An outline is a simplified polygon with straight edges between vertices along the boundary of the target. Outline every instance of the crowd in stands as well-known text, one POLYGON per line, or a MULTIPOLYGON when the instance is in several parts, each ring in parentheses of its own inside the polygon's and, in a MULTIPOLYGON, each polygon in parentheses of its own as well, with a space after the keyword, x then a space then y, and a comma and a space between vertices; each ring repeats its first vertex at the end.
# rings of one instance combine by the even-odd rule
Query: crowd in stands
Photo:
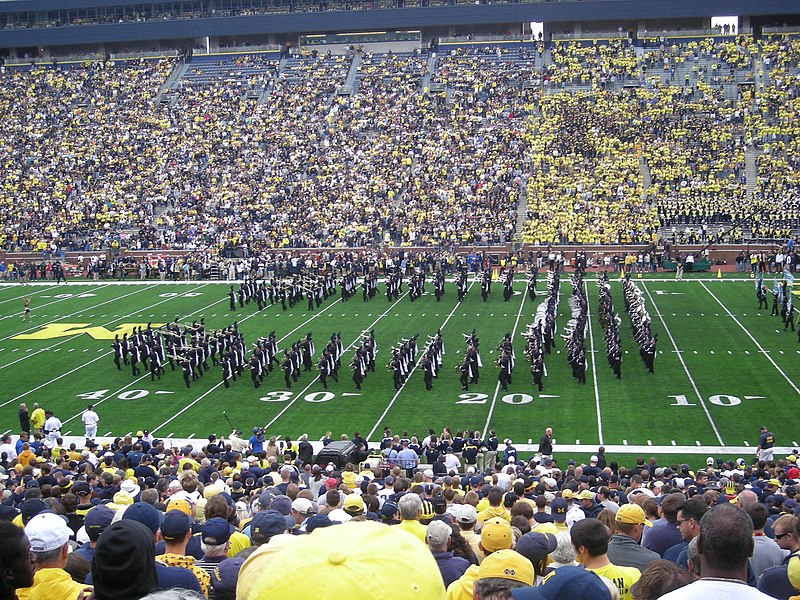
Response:
POLYGON ((0 149, 3 226, 0 248, 24 251, 179 248, 198 252, 228 248, 361 247, 381 243, 434 246, 505 244, 515 239, 520 201, 527 200, 527 219, 522 226, 522 240, 541 244, 655 242, 659 228, 724 227, 727 241, 787 239, 798 223, 797 165, 797 40, 762 40, 740 37, 652 48, 639 56, 626 38, 588 45, 575 41, 515 48, 478 45, 439 52, 431 63, 415 53, 293 57, 280 62, 253 54, 224 63, 190 63, 170 102, 155 102, 176 61, 97 62, 74 66, 3 69, 0 107, 7 116, 7 140, 0 149), (702 73, 706 60, 723 73, 750 73, 761 82, 756 91, 743 88, 736 96, 702 73), (676 68, 692 76, 624 90, 618 84, 676 68), (756 154, 757 182, 747 182, 745 166, 748 149, 756 154), (354 89, 340 90, 354 72, 354 89), (576 82, 585 89, 559 90, 576 82))
MULTIPOLYGON (((501 442, 492 430, 485 439, 476 431, 429 430, 425 437, 384 430, 382 441, 371 446, 357 433, 340 437, 352 447, 352 455, 322 457, 304 434, 298 440, 269 438, 260 427, 248 438, 237 432, 172 449, 145 431, 104 443, 66 444, 35 416, 21 410, 20 436, 0 436, 0 559, 2 600, 45 598, 49 600, 171 598, 259 599, 299 594, 310 597, 376 596, 390 588, 395 598, 538 598, 588 600, 722 597, 790 599, 800 590, 800 511, 798 451, 782 457, 765 445, 753 461, 709 456, 700 466, 660 463, 655 457, 624 466, 606 455, 604 447, 586 460, 555 460, 549 427, 540 440, 538 452, 525 459, 509 438, 501 442)), ((329 432, 322 441, 322 450, 333 440, 329 432)))

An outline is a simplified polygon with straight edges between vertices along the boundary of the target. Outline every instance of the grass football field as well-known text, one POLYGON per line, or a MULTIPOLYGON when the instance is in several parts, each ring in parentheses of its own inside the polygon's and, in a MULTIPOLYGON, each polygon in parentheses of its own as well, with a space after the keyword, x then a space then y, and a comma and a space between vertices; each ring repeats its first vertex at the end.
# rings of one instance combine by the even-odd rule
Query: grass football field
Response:
MULTIPOLYGON (((99 435, 116 436, 146 428, 160 438, 205 438, 209 433, 226 434, 231 430, 223 413, 247 435, 253 426, 266 426, 267 435, 296 436, 306 432, 313 441, 330 431, 337 435, 358 431, 372 441, 380 440, 384 426, 424 436, 428 428, 496 430, 500 439, 511 437, 518 446, 535 445, 546 426, 553 427, 559 453, 581 459, 604 443, 610 456, 633 454, 679 460, 693 453, 732 457, 754 450, 761 423, 774 431, 779 448, 797 447, 798 368, 800 349, 796 332, 785 332, 780 318, 757 308, 753 281, 743 274, 729 274, 722 280, 709 273, 689 275, 680 283, 667 275, 646 275, 635 282, 643 291, 659 342, 654 374, 649 374, 641 362, 624 307, 620 280, 611 275, 614 304, 622 319, 623 377, 617 381, 607 364, 597 309, 596 273, 588 273, 585 280, 590 306, 590 327, 586 339, 588 364, 586 385, 575 382, 559 337, 557 351, 545 357, 546 374, 543 392, 537 392, 523 356, 522 332, 544 298, 542 276, 536 301, 527 298, 524 281, 516 281, 514 297, 504 303, 500 283, 495 281, 488 302, 482 302, 478 283, 472 283, 465 301, 458 304, 455 285, 448 281, 442 302, 436 302, 429 282, 426 295, 412 304, 406 295, 389 304, 381 282, 377 296, 365 304, 359 294, 345 303, 338 294, 313 312, 307 312, 305 302, 284 312, 278 303, 259 312, 254 302, 229 312, 226 283, 92 282, 0 286, 0 431, 18 432, 17 412, 20 402, 52 409, 64 422, 63 435, 81 436, 80 413, 91 402, 100 416, 99 435), (110 347, 114 335, 139 325, 167 323, 177 317, 185 324, 204 316, 209 331, 238 321, 247 346, 274 329, 281 350, 311 331, 318 354, 333 332, 340 332, 345 349, 339 383, 330 382, 326 393, 314 373, 306 373, 287 391, 279 369, 268 375, 259 389, 254 389, 247 373, 225 390, 217 366, 186 390, 179 369, 151 382, 149 373, 134 377, 129 368, 117 372, 110 347), (416 368, 400 391, 393 390, 391 373, 386 370, 392 344, 418 333, 421 345, 440 328, 445 342, 444 366, 431 391, 426 392, 421 371, 416 368), (348 365, 363 331, 374 328, 378 347, 377 368, 356 392, 348 365), (479 384, 462 393, 457 368, 463 359, 464 333, 476 328, 483 362, 479 384), (499 389, 494 349, 505 332, 512 332, 517 361, 508 393, 499 389), (30 295, 33 322, 22 322, 22 300, 30 295)), ((560 335, 568 319, 569 275, 562 279, 558 324, 560 335)))

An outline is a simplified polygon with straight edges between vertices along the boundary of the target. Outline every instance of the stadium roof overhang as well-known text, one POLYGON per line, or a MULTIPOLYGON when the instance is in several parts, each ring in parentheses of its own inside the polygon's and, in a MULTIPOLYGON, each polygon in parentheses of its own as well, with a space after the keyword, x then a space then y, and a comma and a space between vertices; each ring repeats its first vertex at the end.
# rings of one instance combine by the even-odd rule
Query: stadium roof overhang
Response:
MULTIPOLYGON (((233 36, 266 34, 380 30, 396 28, 414 28, 481 25, 496 23, 587 21, 618 21, 672 19, 676 17, 708 17, 720 15, 759 16, 797 14, 800 10, 797 0, 768 0, 760 2, 749 0, 673 0, 669 2, 649 0, 599 0, 595 1, 543 2, 423 7, 375 10, 331 11, 323 13, 299 13, 119 23, 51 28, 13 29, 0 31, 0 47, 46 46, 169 39, 187 39, 211 36, 233 36)), ((15 0, 0 3, 0 13, 35 12, 128 5, 133 3, 117 0, 15 0)), ((159 4, 161 0, 140 0, 136 5, 159 4)))

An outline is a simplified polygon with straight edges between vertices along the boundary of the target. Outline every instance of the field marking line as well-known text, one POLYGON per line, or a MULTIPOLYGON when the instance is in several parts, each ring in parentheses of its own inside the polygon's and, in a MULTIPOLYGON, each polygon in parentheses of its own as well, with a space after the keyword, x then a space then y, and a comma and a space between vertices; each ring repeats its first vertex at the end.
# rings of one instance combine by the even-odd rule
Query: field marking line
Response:
MULTIPOLYGON (((698 399, 720 445, 723 446, 725 445, 723 441, 716 425, 694 380, 672 335, 665 321, 663 315, 658 314, 665 332, 668 336, 672 344, 676 354, 698 399)), ((658 310, 655 302, 644 282, 641 282, 644 290, 647 295, 652 306, 656 310, 658 310)))
MULTIPOLYGON (((313 385, 318 381, 319 377, 318 374, 305 388, 295 395, 291 401, 268 423, 264 426, 265 430, 272 426, 298 399, 302 398, 311 387, 313 385)), ((370 330, 393 309, 394 309, 397 303, 407 296, 409 292, 408 291, 403 294, 380 315, 365 330, 370 330)), ((363 334, 359 334, 353 342, 351 343, 344 349, 343 354, 350 351, 358 342, 361 338, 363 334)))
MULTIPOLYGON (((26 396, 85 367, 91 364, 107 357, 112 351, 108 351, 93 359, 67 372, 61 374, 34 388, 0 404, 0 409, 9 404, 26 396)), ((203 308, 183 316, 185 318, 210 307, 220 302, 227 300, 227 297, 213 303, 203 308)), ((96 405, 100 404, 103 400, 93 403, 96 405)), ((125 390, 129 385, 120 390, 120 392, 125 390)), ((140 378, 133 382, 135 383, 139 381, 143 378, 140 378)), ((166 300, 177 298, 173 297, 166 300)))
MULTIPOLYGON (((39 304, 34 307, 38 310, 67 300, 78 299, 80 293, 74 295, 70 293, 70 295, 66 297, 60 298, 40 304, 39 304)), ((0 321, 3 320, 15 317, 20 317, 18 311, 17 313, 5 315, 0 317, 0 321)))
MULTIPOLYGON (((178 412, 156 427, 150 430, 153 433, 168 424, 223 385, 222 380, 208 390, 199 397, 184 407, 178 412)), ((278 344, 288 338, 295 332, 300 329, 305 327, 308 323, 325 314, 326 310, 317 310, 313 317, 306 320, 290 332, 279 339, 278 344)), ((241 323, 259 314, 260 310, 238 321, 241 323)), ((342 300, 340 293, 338 299, 329 306, 331 307, 338 303, 342 300)))
MULTIPOLYGON (((486 432, 488 432, 491 419, 493 415, 500 388, 500 382, 498 378, 495 390, 483 430, 482 430, 484 437, 486 432)), ((523 289, 522 298, 520 305, 512 331, 512 345, 515 338, 518 326, 527 295, 527 289, 523 289)))
MULTIPOLYGON (((149 376, 149 373, 145 373, 111 394, 93 403, 93 406, 96 407, 107 400, 114 398, 119 394, 125 391, 135 384, 141 381, 149 376)), ((184 319, 191 316, 206 310, 215 305, 228 300, 227 297, 215 301, 201 308, 186 314, 182 318, 184 319)), ((64 424, 82 415, 83 410, 62 422, 64 424)), ((112 353, 109 351, 86 364, 105 358, 112 353)))
MULTIPOLYGON (((24 298, 32 295, 30 292, 21 296, 0 300, 0 305, 8 302, 19 301, 24 298)), ((39 293, 42 291, 49 291, 54 289, 58 289, 58 286, 54 286, 48 289, 39 290, 39 291, 35 293, 39 293)))
POLYGON ((596 358, 592 324, 591 311, 589 299, 588 284, 584 281, 585 288, 587 299, 587 319, 589 331, 592 369, 594 390, 596 405, 597 422, 598 428, 599 444, 604 446, 604 441, 600 403, 600 399, 596 367, 596 358))
MULTIPOLYGON (((366 439, 370 439, 397 399, 404 389, 406 384, 410 381, 413 373, 418 367, 421 364, 422 356, 420 356, 419 360, 415 363, 399 390, 397 390, 389 403, 366 437, 366 439)), ((442 324, 438 329, 439 331, 443 330, 449 321, 462 304, 462 302, 457 301, 449 314, 442 324)), ((467 295, 476 281, 477 280, 472 280, 468 286, 467 291, 467 295)))
MULTIPOLYGON (((84 334, 82 332, 74 335, 67 337, 60 341, 49 345, 48 347, 40 349, 22 358, 0 366, 0 370, 1 370, 43 352, 50 351, 52 348, 74 340, 84 334)), ((107 322, 100 326, 104 327, 107 325, 117 322, 132 316, 138 312, 140 312, 137 310, 121 317, 107 322)), ((154 304, 150 305, 150 307, 154 307, 182 296, 174 296, 165 299, 154 304)), ((119 298, 115 299, 112 299, 97 305, 98 306, 119 300, 119 298)), ((120 298, 123 298, 132 294, 127 294, 120 298)))
POLYGON ((800 389, 787 375, 772 358, 769 354, 737 318, 718 298, 705 284, 701 282, 702 286, 711 296, 726 312, 754 343, 759 350, 769 361, 776 369, 780 374, 794 390, 800 396, 800 389))
MULTIPOLYGON (((0 338, 0 341, 5 341, 13 338, 19 335, 33 331, 55 322, 56 321, 46 321, 48 322, 43 322, 36 325, 2 338, 0 338)), ((147 289, 142 290, 137 290, 116 298, 94 305, 96 307, 104 305, 116 300, 122 299, 142 291, 147 291, 147 289)), ((59 317, 53 317, 61 320, 71 317, 75 315, 90 310, 85 308, 59 317)))

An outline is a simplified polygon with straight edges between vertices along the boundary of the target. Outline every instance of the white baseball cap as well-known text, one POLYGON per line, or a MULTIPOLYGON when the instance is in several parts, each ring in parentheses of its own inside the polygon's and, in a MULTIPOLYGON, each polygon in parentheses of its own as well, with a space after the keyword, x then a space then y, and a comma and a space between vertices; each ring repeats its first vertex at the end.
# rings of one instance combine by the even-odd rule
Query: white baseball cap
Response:
POLYGON ((25 532, 30 542, 32 552, 48 552, 60 548, 67 543, 72 533, 64 520, 59 516, 53 513, 46 512, 35 515, 28 523, 25 527, 25 532))

